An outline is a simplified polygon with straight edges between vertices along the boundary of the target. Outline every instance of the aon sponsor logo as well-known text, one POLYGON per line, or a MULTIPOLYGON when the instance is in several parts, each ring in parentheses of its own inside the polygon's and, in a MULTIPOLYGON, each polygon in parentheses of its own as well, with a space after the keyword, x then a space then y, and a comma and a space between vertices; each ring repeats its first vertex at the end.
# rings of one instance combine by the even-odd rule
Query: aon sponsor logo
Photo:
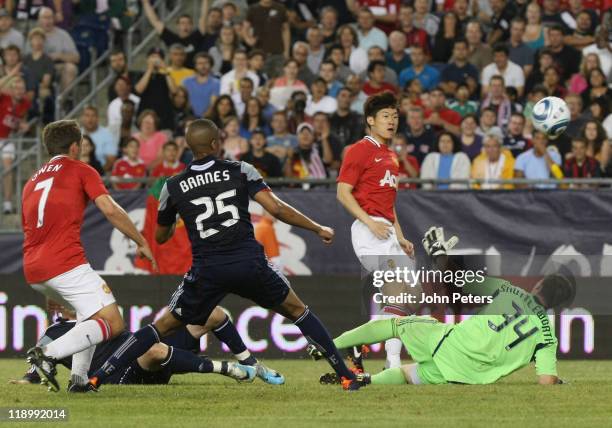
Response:
POLYGON ((387 185, 391 187, 396 188, 398 183, 398 180, 397 176, 391 174, 390 170, 386 170, 384 178, 380 180, 379 184, 382 188, 383 187, 387 185))

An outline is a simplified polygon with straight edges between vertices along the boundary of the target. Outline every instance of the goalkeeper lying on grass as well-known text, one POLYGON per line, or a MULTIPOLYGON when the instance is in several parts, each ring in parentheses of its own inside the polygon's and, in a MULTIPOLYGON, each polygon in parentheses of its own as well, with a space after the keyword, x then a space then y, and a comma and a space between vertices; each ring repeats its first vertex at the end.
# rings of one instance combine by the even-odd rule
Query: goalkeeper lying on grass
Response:
MULTIPOLYGON (((478 314, 456 325, 445 324, 426 316, 413 316, 368 322, 337 337, 333 342, 339 349, 366 344, 379 343, 394 337, 400 339, 415 363, 392 369, 388 369, 374 375, 363 373, 358 375, 358 380, 364 384, 442 384, 449 383, 472 384, 490 384, 535 360, 539 384, 555 384, 562 383, 557 376, 556 363, 557 340, 552 326, 545 310, 571 303, 575 294, 575 285, 572 278, 560 274, 548 275, 538 282, 530 293, 501 278, 486 277, 484 282, 467 284, 463 287, 463 293, 489 295, 493 298, 491 303, 482 308, 478 314)), ((445 242, 442 228, 431 227, 425 235, 423 242, 426 252, 441 271, 447 269, 448 261, 447 252, 459 241, 455 236, 445 242)), ((321 383, 336 383, 334 376, 329 374, 321 376, 321 383)))

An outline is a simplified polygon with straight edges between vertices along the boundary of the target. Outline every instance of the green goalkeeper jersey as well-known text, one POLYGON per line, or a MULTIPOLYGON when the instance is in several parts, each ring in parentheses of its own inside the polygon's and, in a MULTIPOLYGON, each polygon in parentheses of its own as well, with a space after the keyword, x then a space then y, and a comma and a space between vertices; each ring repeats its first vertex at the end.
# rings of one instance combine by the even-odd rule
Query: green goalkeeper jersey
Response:
POLYGON ((488 276, 483 283, 472 283, 464 287, 464 293, 493 296, 492 302, 483 308, 480 313, 456 325, 441 344, 433 356, 435 362, 446 381, 473 384, 486 384, 494 382, 535 360, 537 375, 557 375, 556 366, 557 341, 553 325, 549 320, 546 310, 538 302, 533 295, 503 279, 488 276))

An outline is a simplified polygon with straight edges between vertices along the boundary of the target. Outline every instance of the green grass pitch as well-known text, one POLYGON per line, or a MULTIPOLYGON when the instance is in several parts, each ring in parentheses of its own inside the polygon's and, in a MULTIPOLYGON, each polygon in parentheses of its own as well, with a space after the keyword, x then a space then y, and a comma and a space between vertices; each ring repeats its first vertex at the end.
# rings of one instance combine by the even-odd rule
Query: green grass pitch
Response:
MULTIPOLYGON (((329 369, 324 363, 305 360, 267 360, 266 364, 283 372, 288 382, 282 386, 267 385, 257 379, 254 384, 242 384, 214 375, 176 375, 168 386, 104 386, 98 394, 68 395, 65 391, 50 394, 44 387, 36 385, 9 385, 9 379, 20 377, 26 367, 23 360, 1 359, 0 364, 0 407, 69 408, 69 421, 45 426, 130 427, 240 427, 273 426, 277 428, 309 426, 428 427, 569 427, 576 428, 612 426, 612 361, 562 361, 559 365, 560 376, 570 384, 557 386, 539 386, 535 384, 534 367, 529 367, 517 372, 494 385, 480 386, 445 385, 441 386, 370 386, 359 391, 346 393, 338 386, 323 386, 318 384, 318 376, 329 369)), ((383 366, 381 361, 369 359, 367 366, 373 372, 383 366)), ((60 367, 60 379, 65 389, 68 371, 60 367)), ((40 423, 21 423, 17 427, 40 426, 40 423)), ((14 425, 0 422, 0 426, 14 425)))

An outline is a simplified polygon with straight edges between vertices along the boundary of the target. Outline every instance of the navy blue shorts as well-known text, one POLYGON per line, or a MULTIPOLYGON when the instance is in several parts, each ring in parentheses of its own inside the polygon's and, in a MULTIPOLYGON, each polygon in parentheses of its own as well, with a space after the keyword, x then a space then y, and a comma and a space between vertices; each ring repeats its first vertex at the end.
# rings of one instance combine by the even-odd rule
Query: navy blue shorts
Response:
POLYGON ((208 263, 204 262, 201 268, 192 268, 184 277, 183 281, 173 295, 168 306, 174 316, 186 324, 201 325, 205 323, 214 309, 223 299, 228 294, 235 294, 247 299, 251 300, 260 306, 268 309, 278 306, 285 300, 290 290, 289 282, 284 275, 270 265, 260 247, 256 255, 243 259, 239 262, 225 263, 218 259, 208 263))

